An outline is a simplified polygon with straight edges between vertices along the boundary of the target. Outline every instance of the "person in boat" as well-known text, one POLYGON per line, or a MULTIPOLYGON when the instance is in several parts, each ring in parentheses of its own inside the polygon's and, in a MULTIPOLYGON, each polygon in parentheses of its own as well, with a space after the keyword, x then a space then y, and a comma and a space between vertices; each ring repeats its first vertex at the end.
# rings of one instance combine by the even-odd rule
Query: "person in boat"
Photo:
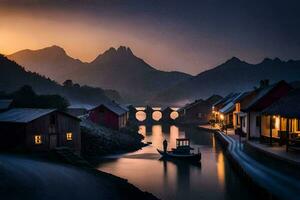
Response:
POLYGON ((167 149, 168 143, 166 139, 164 139, 163 143, 163 147, 165 154, 167 151, 167 149))

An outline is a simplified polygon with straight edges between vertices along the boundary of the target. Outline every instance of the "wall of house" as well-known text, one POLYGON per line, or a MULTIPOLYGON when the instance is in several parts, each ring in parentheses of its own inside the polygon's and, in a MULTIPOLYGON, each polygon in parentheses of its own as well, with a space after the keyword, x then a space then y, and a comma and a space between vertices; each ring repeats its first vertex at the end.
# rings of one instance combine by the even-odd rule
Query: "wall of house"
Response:
POLYGON ((280 120, 281 122, 281 130, 284 131, 286 130, 286 119, 281 119, 278 117, 276 117, 273 119, 272 120, 273 116, 264 116, 263 114, 262 119, 262 136, 266 137, 270 137, 270 122, 275 124, 271 126, 272 130, 272 137, 275 138, 279 138, 280 124, 280 120), (271 119, 272 121, 272 122, 270 121, 271 119))
POLYGON ((128 113, 126 113, 120 116, 119 117, 119 128, 123 128, 126 127, 128 120, 128 113))
POLYGON ((209 121, 209 120, 211 113, 211 106, 206 103, 202 102, 204 103, 198 103, 198 104, 187 109, 184 109, 184 118, 185 120, 194 121, 205 121, 205 122, 209 121))
POLYGON ((293 119, 292 120, 292 130, 290 130, 294 133, 296 133, 300 134, 300 129, 299 122, 300 124, 300 119, 295 119, 297 118, 293 119))
MULTIPOLYGON (((260 114, 256 112, 250 112, 250 137, 253 138, 259 138, 260 136, 260 127, 258 123, 257 125, 257 117, 260 117, 260 114)), ((249 113, 248 116, 249 118, 249 113)))
POLYGON ((89 112, 89 119, 93 122, 100 125, 105 126, 109 128, 115 129, 119 129, 119 116, 113 112, 109 110, 103 106, 101 106, 94 109, 89 112))
MULTIPOLYGON (((37 151, 45 151, 49 150, 49 134, 50 120, 50 116, 52 115, 56 116, 53 114, 49 115, 47 115, 39 118, 31 122, 26 124, 26 148, 29 149, 37 151), (40 144, 35 144, 35 135, 41 135, 42 139, 42 143, 40 144)), ((56 125, 55 128, 56 129, 57 129, 56 125)))
POLYGON ((247 115, 243 116, 241 118, 241 123, 242 131, 247 134, 248 134, 248 124, 249 124, 247 115))
POLYGON ((67 146, 71 148, 77 152, 80 152, 81 148, 81 138, 80 125, 80 121, 73 118, 65 115, 61 113, 58 113, 57 116, 57 123, 58 121, 57 128, 57 132, 59 137, 58 140, 58 146, 67 146), (67 140, 67 133, 72 133, 72 140, 67 140))

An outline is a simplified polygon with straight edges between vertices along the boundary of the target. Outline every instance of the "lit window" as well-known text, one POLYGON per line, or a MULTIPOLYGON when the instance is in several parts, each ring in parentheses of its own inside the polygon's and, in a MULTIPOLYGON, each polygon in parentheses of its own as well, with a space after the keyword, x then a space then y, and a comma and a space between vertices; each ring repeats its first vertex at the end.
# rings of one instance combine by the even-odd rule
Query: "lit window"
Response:
POLYGON ((72 134, 73 133, 70 132, 66 133, 66 137, 68 141, 71 141, 72 139, 72 134))
POLYGON ((35 135, 34 138, 35 144, 42 144, 42 136, 40 135, 35 135))

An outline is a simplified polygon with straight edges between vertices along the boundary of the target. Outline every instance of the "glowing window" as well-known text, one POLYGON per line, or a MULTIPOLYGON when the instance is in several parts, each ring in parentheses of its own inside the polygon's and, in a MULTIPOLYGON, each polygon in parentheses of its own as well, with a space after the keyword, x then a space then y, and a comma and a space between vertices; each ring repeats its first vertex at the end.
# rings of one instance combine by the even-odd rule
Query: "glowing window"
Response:
POLYGON ((35 134, 34 139, 35 144, 42 144, 42 136, 40 135, 36 135, 35 134))
POLYGON ((66 137, 68 141, 71 141, 72 139, 72 134, 73 133, 70 132, 66 133, 66 137))

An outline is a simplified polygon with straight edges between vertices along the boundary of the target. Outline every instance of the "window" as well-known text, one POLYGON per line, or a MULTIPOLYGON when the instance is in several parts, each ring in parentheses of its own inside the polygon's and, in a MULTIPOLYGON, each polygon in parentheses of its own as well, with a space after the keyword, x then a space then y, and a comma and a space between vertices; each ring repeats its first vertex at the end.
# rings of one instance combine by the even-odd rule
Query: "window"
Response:
POLYGON ((256 116, 256 127, 260 127, 261 125, 261 116, 256 116))
POLYGON ((34 139, 35 144, 39 145, 37 144, 42 144, 42 136, 40 135, 36 135, 35 134, 34 139))
POLYGON ((72 134, 73 133, 70 132, 66 133, 66 139, 69 141, 73 140, 72 139, 72 134))
POLYGON ((271 123, 271 128, 273 129, 277 128, 275 126, 276 122, 276 118, 277 117, 273 116, 271 121, 272 125, 271 123))

